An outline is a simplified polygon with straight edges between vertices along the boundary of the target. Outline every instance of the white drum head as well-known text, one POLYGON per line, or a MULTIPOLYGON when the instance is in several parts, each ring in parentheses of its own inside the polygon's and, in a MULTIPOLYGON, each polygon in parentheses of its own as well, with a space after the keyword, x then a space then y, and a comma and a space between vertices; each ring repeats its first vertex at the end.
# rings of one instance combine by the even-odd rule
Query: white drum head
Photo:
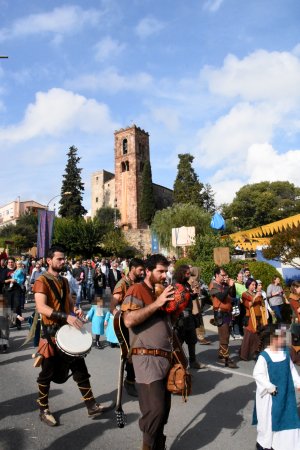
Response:
POLYGON ((65 353, 69 355, 76 356, 83 356, 87 354, 90 350, 92 346, 92 335, 83 327, 79 330, 72 326, 66 324, 59 329, 56 335, 56 342, 59 348, 65 353))

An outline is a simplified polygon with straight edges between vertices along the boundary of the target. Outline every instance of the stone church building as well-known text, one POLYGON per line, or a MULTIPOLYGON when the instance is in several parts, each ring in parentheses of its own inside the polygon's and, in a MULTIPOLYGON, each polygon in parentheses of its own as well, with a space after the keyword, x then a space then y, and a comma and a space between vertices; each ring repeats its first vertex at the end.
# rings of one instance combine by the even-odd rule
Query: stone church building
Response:
MULTIPOLYGON (((97 209, 107 206, 118 209, 121 214, 121 219, 118 225, 122 227, 129 242, 145 254, 151 252, 151 238, 150 231, 147 226, 140 221, 139 214, 139 207, 141 196, 142 174, 145 161, 150 161, 150 157, 149 134, 135 125, 133 125, 127 128, 118 130, 114 133, 115 139, 114 145, 115 165, 115 174, 111 173, 105 170, 102 170, 92 173, 91 186, 92 201, 91 214, 93 218, 96 213, 97 209)), ((173 191, 165 187, 153 183, 153 188, 156 210, 163 209, 173 204, 173 191)))

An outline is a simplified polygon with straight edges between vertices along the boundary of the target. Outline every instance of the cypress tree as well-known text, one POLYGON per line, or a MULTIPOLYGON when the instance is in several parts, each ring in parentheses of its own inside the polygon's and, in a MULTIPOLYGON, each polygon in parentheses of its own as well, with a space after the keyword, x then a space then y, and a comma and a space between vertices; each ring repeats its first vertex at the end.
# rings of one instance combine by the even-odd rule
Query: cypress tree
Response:
POLYGON ((84 191, 84 185, 81 179, 81 173, 82 169, 78 168, 78 164, 81 158, 76 155, 78 150, 75 146, 71 146, 67 155, 68 158, 62 183, 60 205, 59 212, 61 217, 74 218, 82 217, 87 211, 82 205, 82 195, 84 191), (70 192, 71 194, 65 194, 70 192))
POLYGON ((179 162, 177 168, 178 169, 177 176, 174 183, 174 203, 180 204, 184 204, 189 203, 197 205, 201 207, 203 206, 203 199, 201 193, 204 186, 199 180, 197 175, 193 169, 192 164, 194 157, 187 153, 185 154, 178 154, 179 162))
POLYGON ((145 223, 150 226, 155 213, 155 205, 153 189, 152 178, 151 166, 150 161, 145 161, 142 174, 141 196, 140 205, 140 218, 141 222, 145 223))

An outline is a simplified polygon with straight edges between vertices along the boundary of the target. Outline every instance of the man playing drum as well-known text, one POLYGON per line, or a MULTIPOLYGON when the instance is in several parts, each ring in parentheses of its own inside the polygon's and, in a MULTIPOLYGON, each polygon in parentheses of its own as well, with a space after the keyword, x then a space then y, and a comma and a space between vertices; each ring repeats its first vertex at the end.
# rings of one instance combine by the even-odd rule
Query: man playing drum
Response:
POLYGON ((49 250, 47 260, 48 266, 48 270, 41 275, 35 282, 33 288, 35 295, 36 308, 38 313, 42 315, 42 334, 38 351, 43 356, 42 363, 42 369, 37 379, 39 392, 38 402, 40 409, 40 420, 49 426, 53 426, 57 425, 57 421, 49 410, 48 401, 49 390, 51 381, 58 383, 64 383, 68 378, 69 371, 71 371, 74 380, 78 386, 87 409, 89 417, 94 417, 100 414, 107 409, 97 404, 93 395, 89 379, 90 377, 83 357, 72 357, 60 351, 55 343, 55 336, 57 332, 63 325, 68 324, 79 330, 84 325, 80 319, 82 315, 82 311, 74 307, 67 280, 60 275, 65 263, 64 247, 54 246, 49 250))

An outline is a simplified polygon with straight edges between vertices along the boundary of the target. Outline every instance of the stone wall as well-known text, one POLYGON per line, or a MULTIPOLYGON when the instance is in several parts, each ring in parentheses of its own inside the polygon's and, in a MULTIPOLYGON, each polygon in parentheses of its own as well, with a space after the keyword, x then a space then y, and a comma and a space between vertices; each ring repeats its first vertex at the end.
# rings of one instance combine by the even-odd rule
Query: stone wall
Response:
POLYGON ((153 190, 155 202, 155 206, 157 210, 165 209, 173 204, 173 192, 172 190, 162 186, 153 183, 153 190))
POLYGON ((110 200, 107 204, 106 201, 107 193, 106 195, 107 186, 105 189, 105 184, 108 185, 110 181, 113 182, 114 180, 114 174, 104 170, 96 171, 96 172, 92 173, 91 178, 91 217, 94 217, 97 210, 98 209, 104 206, 112 206, 113 208, 114 202, 114 185, 113 188, 113 195, 110 194, 110 200), (112 196, 112 202, 110 201, 112 196))
POLYGON ((146 256, 147 254, 151 254, 151 233, 150 229, 127 229, 129 230, 124 230, 124 233, 125 237, 132 247, 136 248, 143 256, 146 256))

